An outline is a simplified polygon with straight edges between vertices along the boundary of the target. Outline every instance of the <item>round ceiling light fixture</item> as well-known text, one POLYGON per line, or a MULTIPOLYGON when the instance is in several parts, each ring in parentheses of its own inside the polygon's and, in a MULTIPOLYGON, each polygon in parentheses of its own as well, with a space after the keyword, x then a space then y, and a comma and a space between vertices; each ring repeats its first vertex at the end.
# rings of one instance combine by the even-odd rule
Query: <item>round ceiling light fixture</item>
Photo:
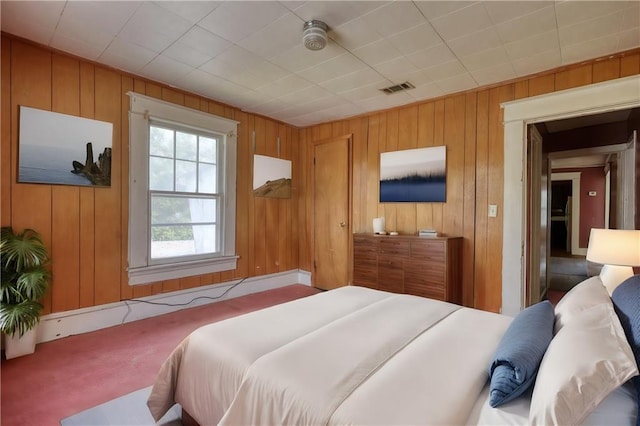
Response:
POLYGON ((305 22, 303 28, 303 42, 306 48, 310 50, 320 50, 324 48, 327 42, 327 33, 328 27, 326 23, 318 20, 312 20, 305 22))

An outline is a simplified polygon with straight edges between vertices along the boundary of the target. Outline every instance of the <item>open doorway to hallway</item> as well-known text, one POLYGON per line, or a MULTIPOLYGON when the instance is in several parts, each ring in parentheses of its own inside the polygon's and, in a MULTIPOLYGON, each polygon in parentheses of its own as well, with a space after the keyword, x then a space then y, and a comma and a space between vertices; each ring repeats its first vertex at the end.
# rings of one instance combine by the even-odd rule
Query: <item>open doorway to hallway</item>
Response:
MULTIPOLYGON (((620 210, 626 208, 618 195, 630 189, 635 194, 635 185, 638 173, 637 167, 629 178, 619 173, 627 150, 637 153, 638 147, 633 138, 634 130, 640 128, 640 111, 636 108, 587 116, 582 116, 533 124, 541 140, 537 142, 542 151, 542 184, 539 189, 542 198, 541 229, 548 237, 536 239, 545 248, 529 250, 544 254, 546 259, 540 259, 540 264, 546 264, 546 268, 540 267, 540 287, 547 290, 541 297, 556 301, 577 284, 590 276, 597 275, 601 267, 585 260, 590 230, 594 228, 624 228, 629 225, 623 222, 620 210)), ((530 185, 527 190, 536 191, 536 186, 530 185)), ((534 270, 536 263, 532 263, 528 267, 534 270)), ((635 214, 635 202, 631 210, 635 214)), ((532 297, 529 303, 535 303, 532 297)))

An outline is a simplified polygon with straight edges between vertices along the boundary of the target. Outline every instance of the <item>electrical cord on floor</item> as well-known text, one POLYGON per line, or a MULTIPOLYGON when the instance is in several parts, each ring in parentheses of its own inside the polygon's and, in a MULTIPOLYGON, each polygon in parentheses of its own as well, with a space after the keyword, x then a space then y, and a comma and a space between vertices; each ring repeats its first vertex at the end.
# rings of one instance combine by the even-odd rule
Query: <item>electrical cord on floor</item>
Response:
POLYGON ((131 312, 131 307, 128 302, 133 302, 144 303, 152 305, 175 307, 187 306, 196 301, 204 299, 207 300, 217 300, 222 298, 226 296, 229 292, 247 279, 247 277, 244 277, 236 283, 228 287, 223 293, 218 296, 199 296, 194 298, 187 302, 181 303, 173 303, 155 302, 146 300, 138 299, 124 299, 123 301, 127 307, 127 312, 123 318, 121 324, 125 323, 127 318, 131 312))

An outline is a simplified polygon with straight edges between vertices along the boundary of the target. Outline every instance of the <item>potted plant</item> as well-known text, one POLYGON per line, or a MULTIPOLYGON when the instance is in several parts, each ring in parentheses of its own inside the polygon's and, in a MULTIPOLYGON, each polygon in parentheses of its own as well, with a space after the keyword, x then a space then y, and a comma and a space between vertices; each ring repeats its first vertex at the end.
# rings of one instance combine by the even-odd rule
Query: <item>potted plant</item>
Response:
POLYGON ((2 227, 0 233, 0 262, 1 266, 0 289, 0 331, 6 336, 5 343, 5 354, 7 359, 34 352, 36 341, 36 327, 40 319, 40 313, 43 307, 39 301, 45 294, 49 285, 50 274, 45 265, 48 261, 48 251, 37 232, 31 229, 26 229, 21 233, 15 233, 11 227, 2 227))

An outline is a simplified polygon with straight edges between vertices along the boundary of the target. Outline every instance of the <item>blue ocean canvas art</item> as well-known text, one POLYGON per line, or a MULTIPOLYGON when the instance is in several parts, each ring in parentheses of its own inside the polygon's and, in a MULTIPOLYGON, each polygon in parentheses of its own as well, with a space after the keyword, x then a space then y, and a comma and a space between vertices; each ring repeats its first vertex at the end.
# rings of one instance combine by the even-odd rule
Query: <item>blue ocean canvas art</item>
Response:
POLYGON ((20 111, 19 156, 18 183, 37 183, 91 186, 110 186, 111 176, 112 127, 111 123, 21 106, 20 111))
POLYGON ((380 159, 380 202, 446 202, 446 146, 432 147, 382 153, 380 159))

